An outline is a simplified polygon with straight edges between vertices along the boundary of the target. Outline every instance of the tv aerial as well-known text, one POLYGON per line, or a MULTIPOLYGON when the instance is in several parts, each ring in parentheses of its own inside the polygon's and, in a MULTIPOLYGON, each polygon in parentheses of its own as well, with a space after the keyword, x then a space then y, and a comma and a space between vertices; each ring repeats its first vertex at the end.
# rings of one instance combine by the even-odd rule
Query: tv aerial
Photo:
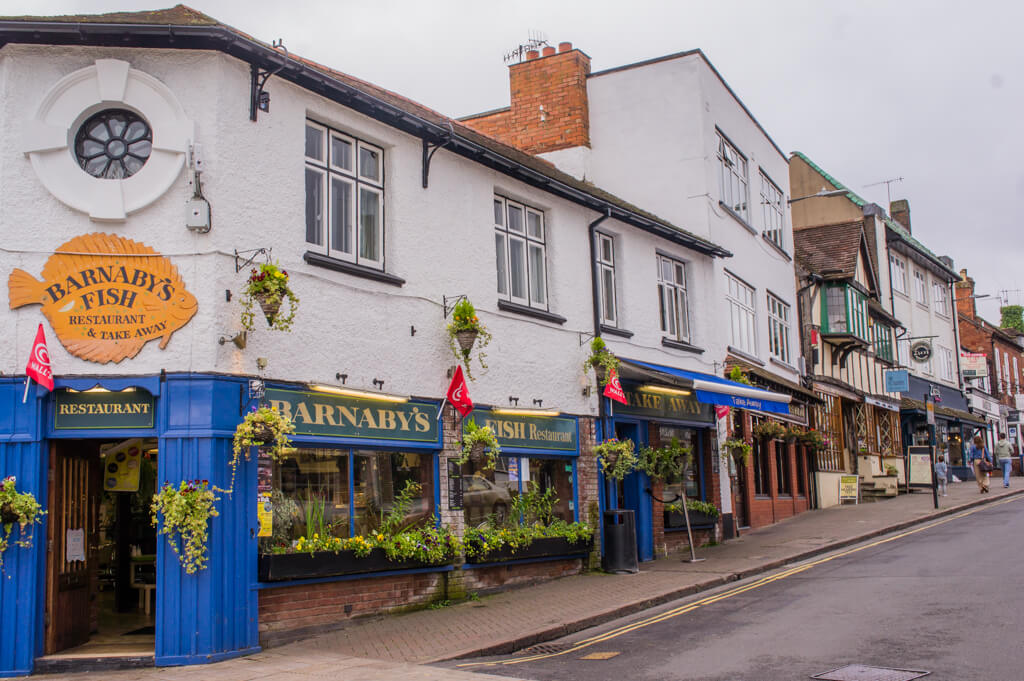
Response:
POLYGON ((527 52, 533 50, 538 50, 542 47, 549 45, 545 33, 534 30, 528 31, 528 40, 503 56, 503 60, 507 64, 514 61, 521 62, 523 61, 527 52))

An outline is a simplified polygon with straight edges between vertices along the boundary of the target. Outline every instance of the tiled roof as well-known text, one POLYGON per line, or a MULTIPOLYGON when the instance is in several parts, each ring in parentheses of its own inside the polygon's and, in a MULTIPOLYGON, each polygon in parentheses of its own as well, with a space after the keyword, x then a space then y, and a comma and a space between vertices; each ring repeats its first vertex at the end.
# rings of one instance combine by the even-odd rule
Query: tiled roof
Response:
MULTIPOLYGON (((698 249, 720 257, 729 257, 731 253, 708 239, 698 236, 589 183, 561 171, 548 161, 506 145, 451 118, 391 91, 293 54, 288 54, 289 61, 320 73, 345 86, 378 100, 377 109, 383 109, 382 104, 391 106, 407 119, 413 117, 451 131, 459 139, 507 159, 503 164, 510 168, 517 164, 547 178, 542 184, 548 187, 561 185, 632 214, 638 218, 624 220, 632 224, 650 225, 664 232, 677 234, 698 249)), ((225 30, 240 39, 268 49, 273 47, 184 5, 178 5, 172 8, 152 11, 46 17, 27 16, 0 18, 0 22, 43 24, 111 24, 139 26, 186 26, 190 28, 225 30)), ((180 38, 161 47, 188 48, 188 41, 180 38)), ((279 77, 297 80, 293 74, 286 70, 279 77)), ((11 38, 0 35, 0 47, 11 38)), ((24 42, 38 42, 37 36, 24 42)), ((6 28, 0 24, 0 33, 6 28)), ((476 151, 477 158, 483 155, 476 151)))
MULTIPOLYGON (((935 266, 953 276, 955 281, 960 278, 956 272, 940 260, 938 256, 916 239, 901 225, 883 212, 880 216, 890 230, 894 232, 899 239, 928 259, 935 266)), ((847 190, 846 198, 863 209, 869 202, 864 199, 844 185, 801 152, 795 151, 791 153, 803 161, 837 189, 842 190, 847 190)))
POLYGON ((794 232, 795 256, 800 265, 809 271, 823 276, 850 279, 855 277, 858 256, 863 237, 864 220, 859 221, 820 226, 803 229, 794 232))

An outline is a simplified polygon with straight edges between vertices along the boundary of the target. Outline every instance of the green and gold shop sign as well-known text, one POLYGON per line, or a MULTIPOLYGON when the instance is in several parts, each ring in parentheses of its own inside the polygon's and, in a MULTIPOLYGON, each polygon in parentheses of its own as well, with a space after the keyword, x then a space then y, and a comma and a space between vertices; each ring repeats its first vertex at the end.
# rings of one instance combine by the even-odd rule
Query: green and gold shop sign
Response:
POLYGON ((622 384, 628 404, 614 403, 615 415, 633 415, 651 419, 694 421, 714 423, 713 405, 700 403, 694 394, 687 395, 656 392, 645 390, 636 385, 622 384))
POLYGON ((335 395, 319 392, 309 392, 275 389, 266 389, 266 397, 269 405, 286 415, 294 422, 296 435, 307 435, 430 443, 438 441, 438 405, 424 402, 392 402, 335 395))
POLYGON ((152 394, 144 390, 82 392, 59 390, 54 393, 54 428, 58 430, 71 429, 146 429, 154 427, 155 400, 152 394))
POLYGON ((498 414, 487 410, 475 409, 466 420, 473 419, 478 426, 490 426, 502 447, 516 447, 532 449, 567 451, 574 451, 578 450, 577 425, 575 419, 564 417, 544 417, 498 414))

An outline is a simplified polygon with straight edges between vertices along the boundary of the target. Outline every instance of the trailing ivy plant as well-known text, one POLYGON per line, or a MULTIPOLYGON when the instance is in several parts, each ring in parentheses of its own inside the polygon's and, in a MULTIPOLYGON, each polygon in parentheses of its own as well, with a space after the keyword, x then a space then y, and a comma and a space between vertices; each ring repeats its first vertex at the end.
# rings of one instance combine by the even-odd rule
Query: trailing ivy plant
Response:
POLYGON ((492 335, 480 321, 473 304, 467 298, 463 298, 455 304, 452 314, 452 321, 446 327, 449 339, 449 346, 456 359, 463 364, 467 378, 475 380, 472 374, 470 356, 475 342, 477 350, 477 359, 482 369, 487 370, 486 355, 482 350, 492 341, 492 335))
POLYGON ((182 481, 176 488, 167 482, 154 497, 151 509, 151 523, 158 528, 158 533, 167 536, 168 542, 187 574, 193 574, 207 566, 208 554, 209 519, 219 515, 213 505, 219 499, 210 488, 207 480, 182 481))
POLYGON ((288 416, 274 408, 265 406, 252 408, 236 428, 233 439, 233 456, 230 462, 232 472, 230 486, 226 489, 216 489, 220 492, 231 494, 240 457, 244 453, 247 461, 250 457, 250 448, 254 446, 261 447, 263 452, 276 461, 280 461, 284 454, 290 450, 291 442, 288 436, 296 431, 294 424, 288 416))
POLYGON ((752 445, 741 439, 735 438, 730 438, 721 443, 721 449, 732 454, 734 458, 741 467, 745 467, 749 462, 750 457, 752 450, 752 445))
POLYGON ((0 525, 2 529, 0 533, 0 570, 3 570, 3 554, 9 547, 14 526, 19 525, 20 538, 14 541, 15 545, 24 548, 31 548, 33 535, 30 528, 33 524, 41 522, 41 517, 45 514, 32 492, 17 492, 15 476, 7 476, 0 484, 0 525))
POLYGON ((670 484, 681 482, 686 468, 691 462, 692 448, 681 444, 677 438, 672 438, 670 444, 656 448, 646 447, 640 450, 639 458, 637 467, 646 473, 654 480, 670 484))
POLYGON ((619 365, 619 360, 608 350, 604 340, 600 337, 595 337, 590 344, 590 354, 583 363, 583 369, 585 373, 594 370, 598 378, 598 383, 601 388, 606 386, 613 370, 617 370, 619 365))
POLYGON ((608 478, 620 481, 637 468, 638 460, 632 440, 619 440, 612 438, 594 446, 595 455, 599 458, 603 474, 608 478))
POLYGON ((490 470, 494 468, 500 454, 500 446, 493 430, 488 426, 478 426, 474 420, 470 419, 465 422, 462 440, 462 455, 456 462, 461 465, 475 458, 482 456, 486 449, 486 458, 482 466, 483 470, 490 470))

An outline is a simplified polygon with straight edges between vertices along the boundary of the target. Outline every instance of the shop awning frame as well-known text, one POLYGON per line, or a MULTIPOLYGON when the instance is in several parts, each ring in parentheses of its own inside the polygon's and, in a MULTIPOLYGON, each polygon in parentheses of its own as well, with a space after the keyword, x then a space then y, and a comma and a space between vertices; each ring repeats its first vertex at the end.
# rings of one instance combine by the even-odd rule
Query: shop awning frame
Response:
POLYGON ((790 395, 769 391, 708 374, 634 360, 619 358, 625 366, 667 376, 673 379, 673 384, 693 389, 699 402, 707 404, 720 405, 772 413, 789 414, 789 404, 792 399, 790 395))

